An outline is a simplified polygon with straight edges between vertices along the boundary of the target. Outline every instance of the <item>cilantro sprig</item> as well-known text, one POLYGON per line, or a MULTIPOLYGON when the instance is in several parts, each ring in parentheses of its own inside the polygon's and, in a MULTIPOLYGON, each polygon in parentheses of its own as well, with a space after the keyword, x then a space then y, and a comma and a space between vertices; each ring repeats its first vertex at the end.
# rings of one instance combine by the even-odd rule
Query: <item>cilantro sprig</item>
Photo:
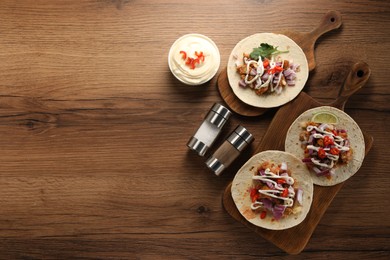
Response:
POLYGON ((266 43, 261 43, 259 47, 255 48, 253 48, 253 50, 250 54, 250 58, 254 60, 258 60, 260 56, 262 59, 266 58, 270 59, 272 55, 274 55, 282 53, 286 53, 289 51, 281 51, 277 49, 279 47, 275 47, 266 43))

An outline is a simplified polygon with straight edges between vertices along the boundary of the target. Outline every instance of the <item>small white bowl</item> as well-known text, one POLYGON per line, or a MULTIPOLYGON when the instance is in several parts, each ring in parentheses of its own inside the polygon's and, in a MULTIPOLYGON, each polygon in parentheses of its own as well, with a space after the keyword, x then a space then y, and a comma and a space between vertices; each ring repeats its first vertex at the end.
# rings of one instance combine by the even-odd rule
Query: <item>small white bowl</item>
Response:
POLYGON ((177 39, 171 46, 168 56, 168 65, 173 75, 181 82, 188 85, 200 85, 205 83, 215 76, 220 66, 220 54, 217 45, 209 38, 201 34, 197 34, 186 34, 177 39), (195 67, 191 66, 191 64, 187 64, 189 58, 196 59, 200 57, 195 54, 198 54, 203 53, 203 57, 196 62, 195 67), (181 52, 185 52, 186 57, 185 58, 181 52))

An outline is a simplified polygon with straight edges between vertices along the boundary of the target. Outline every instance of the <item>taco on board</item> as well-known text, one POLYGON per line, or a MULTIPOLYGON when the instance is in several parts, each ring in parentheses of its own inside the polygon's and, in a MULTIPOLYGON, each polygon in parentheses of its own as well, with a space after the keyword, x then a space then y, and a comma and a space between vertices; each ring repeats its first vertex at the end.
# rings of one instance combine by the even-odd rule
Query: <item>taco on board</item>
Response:
POLYGON ((227 73, 229 83, 235 95, 242 101, 247 104, 255 107, 266 108, 278 107, 294 99, 300 92, 303 88, 308 78, 309 72, 307 60, 305 55, 301 48, 291 39, 284 35, 271 33, 257 33, 241 40, 234 48, 228 60, 227 73))
POLYGON ((363 134, 357 123, 348 115, 344 112, 336 108, 328 106, 323 106, 304 111, 292 124, 287 133, 285 143, 285 150, 300 158, 307 166, 310 169, 314 184, 322 186, 332 186, 345 181, 356 173, 361 166, 365 155, 365 144, 363 134), (331 115, 336 121, 332 123, 327 122, 313 121, 315 116, 321 114, 331 115))
POLYGON ((255 225, 264 228, 274 230, 280 230, 290 228, 299 224, 304 220, 311 206, 313 195, 313 183, 308 170, 300 159, 289 153, 271 150, 258 153, 248 160, 237 173, 232 183, 231 190, 232 197, 238 210, 245 219, 255 225))

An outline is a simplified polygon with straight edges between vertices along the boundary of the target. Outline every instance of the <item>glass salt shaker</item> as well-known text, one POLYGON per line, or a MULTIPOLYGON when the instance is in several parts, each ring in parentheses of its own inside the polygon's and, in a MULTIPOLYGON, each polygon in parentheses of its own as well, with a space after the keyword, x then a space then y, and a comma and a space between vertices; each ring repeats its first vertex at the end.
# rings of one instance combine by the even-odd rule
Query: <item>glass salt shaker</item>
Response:
POLYGON ((191 137, 187 145, 190 149, 196 151, 200 156, 204 156, 207 151, 211 146, 214 142, 219 134, 220 134, 221 130, 225 124, 228 120, 231 114, 230 110, 218 103, 215 103, 209 111, 201 125, 198 129, 194 136, 191 137))

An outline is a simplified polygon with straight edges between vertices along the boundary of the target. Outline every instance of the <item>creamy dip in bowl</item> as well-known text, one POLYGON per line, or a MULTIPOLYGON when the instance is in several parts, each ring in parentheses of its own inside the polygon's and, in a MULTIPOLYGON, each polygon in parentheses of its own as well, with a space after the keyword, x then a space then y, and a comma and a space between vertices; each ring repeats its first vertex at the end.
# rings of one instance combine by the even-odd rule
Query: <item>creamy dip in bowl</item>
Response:
POLYGON ((220 65, 220 55, 217 45, 209 38, 200 34, 186 34, 176 40, 171 47, 168 56, 168 65, 173 75, 180 81, 188 85, 200 85, 208 81, 216 75, 220 65))

